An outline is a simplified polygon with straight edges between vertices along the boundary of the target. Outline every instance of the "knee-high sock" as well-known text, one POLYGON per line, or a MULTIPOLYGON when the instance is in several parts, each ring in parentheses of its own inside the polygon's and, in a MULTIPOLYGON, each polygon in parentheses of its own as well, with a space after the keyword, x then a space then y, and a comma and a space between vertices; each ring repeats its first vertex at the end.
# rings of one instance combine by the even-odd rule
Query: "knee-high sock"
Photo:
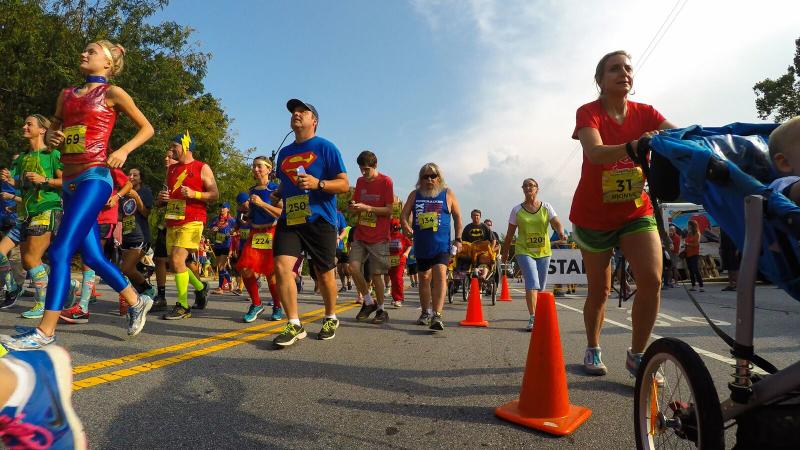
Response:
POLYGON ((5 284, 7 291, 14 291, 17 289, 17 285, 12 273, 11 269, 11 265, 6 255, 0 254, 0 282, 5 284))
POLYGON ((184 308, 188 309, 188 295, 189 273, 189 269, 184 272, 175 274, 175 280, 177 291, 177 302, 183 306, 184 308))
POLYGON ((255 276, 251 275, 251 276, 243 279, 247 291, 251 299, 252 305, 257 306, 261 306, 261 301, 257 281, 255 276))
POLYGON ((48 281, 48 274, 44 264, 41 264, 29 270, 28 273, 33 281, 35 289, 34 296, 36 303, 43 302, 45 301, 48 281))
POLYGON ((269 282, 268 285, 269 290, 273 300, 273 305, 276 307, 282 307, 276 283, 269 282))
POLYGON ((222 269, 218 271, 218 286, 220 289, 223 288, 225 280, 225 276, 224 275, 225 271, 226 270, 222 269))
POLYGON ((204 285, 202 281, 198 279, 192 270, 188 270, 188 277, 189 282, 194 288, 194 289, 199 291, 203 289, 204 285))
POLYGON ((226 282, 227 280, 228 285, 230 285, 232 281, 230 273, 227 269, 224 271, 224 275, 226 282))
POLYGON ((81 289, 79 304, 83 311, 88 311, 88 307, 91 296, 95 286, 95 272, 90 269, 84 271, 83 274, 81 289))

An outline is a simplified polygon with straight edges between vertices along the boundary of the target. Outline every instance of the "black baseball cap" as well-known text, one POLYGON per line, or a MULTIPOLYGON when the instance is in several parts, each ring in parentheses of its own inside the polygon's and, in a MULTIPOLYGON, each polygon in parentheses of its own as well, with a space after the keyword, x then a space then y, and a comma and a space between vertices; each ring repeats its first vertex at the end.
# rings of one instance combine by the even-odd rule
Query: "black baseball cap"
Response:
POLYGON ((312 112, 315 118, 319 121, 319 116, 317 111, 315 107, 311 104, 298 99, 290 99, 287 103, 287 108, 289 112, 293 112, 295 108, 299 107, 303 107, 312 112))

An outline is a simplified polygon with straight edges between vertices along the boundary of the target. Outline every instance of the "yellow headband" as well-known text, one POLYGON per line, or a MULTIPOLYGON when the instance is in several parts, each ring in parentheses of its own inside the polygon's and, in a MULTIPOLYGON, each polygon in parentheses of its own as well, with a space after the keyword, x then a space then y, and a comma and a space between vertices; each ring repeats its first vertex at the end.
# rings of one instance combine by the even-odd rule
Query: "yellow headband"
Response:
POLYGON ((113 65, 113 58, 110 50, 105 46, 99 43, 96 44, 99 46, 100 46, 104 54, 113 65))

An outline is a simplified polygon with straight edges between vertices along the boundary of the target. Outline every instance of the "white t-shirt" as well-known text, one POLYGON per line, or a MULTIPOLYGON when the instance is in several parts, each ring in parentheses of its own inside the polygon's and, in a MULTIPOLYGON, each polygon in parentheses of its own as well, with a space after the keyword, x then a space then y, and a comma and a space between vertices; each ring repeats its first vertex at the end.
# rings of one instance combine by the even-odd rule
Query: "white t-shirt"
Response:
MULTIPOLYGON (((516 226, 517 224, 517 214, 522 207, 522 204, 517 204, 512 210, 509 217, 509 223, 516 226)), ((551 220, 557 216, 557 215, 552 205, 547 202, 542 201, 541 206, 547 210, 549 219, 551 220)))

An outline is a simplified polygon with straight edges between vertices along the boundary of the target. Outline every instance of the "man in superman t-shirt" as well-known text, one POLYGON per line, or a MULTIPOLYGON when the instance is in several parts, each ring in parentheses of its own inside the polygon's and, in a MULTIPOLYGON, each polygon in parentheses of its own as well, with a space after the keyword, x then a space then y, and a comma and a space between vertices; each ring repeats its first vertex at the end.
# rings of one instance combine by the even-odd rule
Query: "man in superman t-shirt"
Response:
POLYGON ((288 323, 274 341, 277 346, 289 346, 306 337, 306 332, 299 320, 296 286, 292 269, 303 251, 313 263, 325 307, 325 316, 318 338, 322 340, 332 339, 339 324, 335 314, 337 291, 334 271, 336 266, 337 228, 336 194, 349 192, 349 185, 345 166, 338 148, 331 142, 315 135, 319 117, 314 106, 293 98, 286 105, 291 114, 291 126, 295 134, 295 142, 281 149, 276 164, 280 185, 276 195, 283 203, 283 210, 276 227, 273 252, 280 296, 288 318, 288 323))

